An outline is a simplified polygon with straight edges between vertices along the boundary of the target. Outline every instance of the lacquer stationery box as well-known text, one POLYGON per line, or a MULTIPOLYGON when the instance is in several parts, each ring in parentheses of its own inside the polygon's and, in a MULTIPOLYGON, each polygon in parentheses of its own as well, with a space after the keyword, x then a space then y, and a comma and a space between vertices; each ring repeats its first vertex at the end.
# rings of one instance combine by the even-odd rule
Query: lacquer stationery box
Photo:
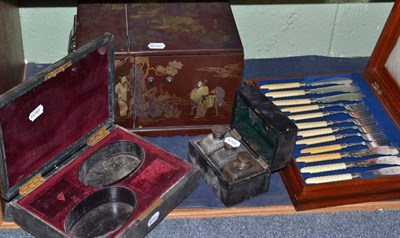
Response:
POLYGON ((236 89, 241 86, 243 62, 243 49, 230 6, 228 2, 166 2, 160 3, 98 4, 78 4, 73 37, 75 41, 72 45, 80 46, 107 31, 115 36, 116 80, 116 123, 139 133, 148 135, 199 134, 209 130, 214 124, 229 124, 236 89))
POLYGON ((296 210, 303 210, 355 203, 396 198, 400 197, 400 80, 400 40, 400 2, 396 1, 365 70, 358 72, 348 72, 323 75, 309 75, 286 78, 261 78, 249 80, 245 83, 255 85, 296 124, 299 129, 293 158, 289 166, 281 171, 281 175, 296 210))
POLYGON ((196 166, 200 168, 206 181, 225 205, 231 206, 267 191, 269 187, 271 172, 275 172, 287 166, 291 158, 296 137, 297 128, 294 123, 290 120, 256 88, 252 86, 247 86, 238 90, 233 108, 232 121, 229 127, 218 125, 213 127, 211 132, 207 135, 194 138, 189 141, 189 158, 196 166))
POLYGON ((190 164, 173 155, 155 146, 133 133, 119 126, 114 125, 114 59, 111 34, 105 34, 54 64, 32 78, 0 96, 1 186, 1 196, 9 202, 10 212, 16 223, 37 237, 143 237, 153 228, 197 186, 199 174, 190 164))

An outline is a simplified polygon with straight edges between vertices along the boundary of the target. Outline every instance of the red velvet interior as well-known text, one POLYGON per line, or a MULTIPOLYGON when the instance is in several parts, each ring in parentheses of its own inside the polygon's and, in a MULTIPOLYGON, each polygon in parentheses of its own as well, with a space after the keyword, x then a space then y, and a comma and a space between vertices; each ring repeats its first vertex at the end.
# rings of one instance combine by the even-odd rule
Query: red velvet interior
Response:
POLYGON ((156 200, 191 170, 191 166, 178 158, 164 151, 160 150, 132 134, 118 128, 96 145, 86 151, 61 171, 48 180, 37 189, 19 201, 20 205, 53 226, 64 232, 64 223, 69 211, 83 199, 100 188, 87 187, 78 180, 78 171, 80 166, 89 155, 108 143, 119 140, 130 140, 142 147, 145 152, 145 157, 144 161, 139 169, 127 178, 113 185, 125 187, 132 190, 136 195, 138 203, 132 216, 119 231, 125 228, 128 224, 139 216, 156 200))
POLYGON ((99 49, 74 64, 59 74, 19 97, 4 107, 0 109, 0 123, 3 135, 3 142, 5 150, 9 187, 15 186, 25 178, 43 166, 50 160, 59 155, 69 146, 81 138, 109 118, 109 79, 107 50, 99 49), (29 120, 29 114, 40 105, 44 106, 44 112, 33 122, 29 120))

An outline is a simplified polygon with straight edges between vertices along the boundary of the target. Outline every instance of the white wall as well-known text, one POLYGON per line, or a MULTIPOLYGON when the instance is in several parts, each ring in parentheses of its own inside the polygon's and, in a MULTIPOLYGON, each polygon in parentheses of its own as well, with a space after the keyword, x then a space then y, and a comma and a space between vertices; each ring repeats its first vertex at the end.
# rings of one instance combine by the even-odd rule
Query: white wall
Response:
MULTIPOLYGON (((393 3, 345 3, 335 4, 289 4, 279 5, 275 4, 269 5, 232 5, 232 8, 245 51, 245 58, 271 58, 304 55, 316 55, 345 57, 362 56, 369 56, 373 49, 389 13, 393 3)), ((56 61, 67 54, 67 49, 69 34, 73 24, 73 17, 76 12, 76 8, 71 7, 67 8, 20 8, 22 31, 25 56, 29 62, 48 63, 56 61)))

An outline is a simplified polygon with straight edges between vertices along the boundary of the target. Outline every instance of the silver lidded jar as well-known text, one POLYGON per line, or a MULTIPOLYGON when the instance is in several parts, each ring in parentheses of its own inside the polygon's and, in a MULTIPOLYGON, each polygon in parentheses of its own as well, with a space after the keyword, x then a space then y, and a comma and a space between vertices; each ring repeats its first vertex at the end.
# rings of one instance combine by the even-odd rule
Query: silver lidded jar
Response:
POLYGON ((222 171, 223 175, 227 178, 228 181, 232 182, 236 182, 242 179, 250 177, 263 171, 263 168, 258 162, 250 153, 245 151, 242 151, 237 154, 236 160, 224 166, 223 170, 222 171))
POLYGON ((235 160, 236 160, 237 153, 244 150, 239 141, 238 141, 232 137, 226 137, 223 142, 224 146, 210 155, 210 159, 211 161, 214 165, 216 167, 220 170, 227 164, 235 160))
POLYGON ((224 126, 220 125, 216 125, 212 127, 212 133, 211 133, 207 135, 198 142, 199 145, 206 155, 208 156, 212 153, 221 148, 224 146, 224 139, 226 132, 227 134, 227 130, 224 126))

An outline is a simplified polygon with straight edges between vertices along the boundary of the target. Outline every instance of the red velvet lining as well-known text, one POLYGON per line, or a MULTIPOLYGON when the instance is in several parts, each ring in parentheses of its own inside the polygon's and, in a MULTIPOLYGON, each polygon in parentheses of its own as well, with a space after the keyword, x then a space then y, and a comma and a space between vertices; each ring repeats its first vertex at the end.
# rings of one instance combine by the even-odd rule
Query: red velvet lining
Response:
POLYGON ((81 138, 109 118, 109 89, 108 55, 106 50, 96 50, 85 58, 75 63, 63 72, 36 87, 0 109, 0 123, 3 134, 3 141, 5 150, 9 187, 16 186, 23 179, 42 167, 50 160, 59 155, 69 146, 81 138), (29 114, 40 105, 44 106, 43 113, 33 121, 29 121, 29 114))
MULTIPOLYGON (((108 143, 119 140, 129 140, 141 146, 145 152, 145 158, 140 168, 129 177, 112 186, 122 186, 132 190, 136 195, 138 203, 133 214, 125 224, 119 231, 125 228, 135 219, 141 215, 148 207, 182 178, 190 172, 191 166, 173 155, 158 149, 152 145, 134 135, 117 128, 108 136, 95 146, 82 153, 79 157, 44 183, 40 187, 18 202, 21 206, 55 227, 64 233, 64 224, 66 217, 71 209, 87 196, 102 188, 96 188, 88 187, 81 183, 78 178, 78 171, 80 166, 89 155, 108 143)), ((118 231, 113 234, 118 234, 118 231)))

